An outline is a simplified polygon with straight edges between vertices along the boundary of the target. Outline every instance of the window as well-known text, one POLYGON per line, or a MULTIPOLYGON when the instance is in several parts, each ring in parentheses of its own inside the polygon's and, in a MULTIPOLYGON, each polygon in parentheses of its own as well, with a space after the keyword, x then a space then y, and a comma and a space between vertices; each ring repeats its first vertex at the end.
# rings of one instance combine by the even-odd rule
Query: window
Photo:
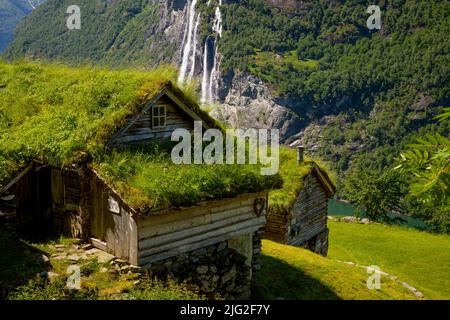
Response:
POLYGON ((153 106, 152 109, 152 128, 155 129, 165 128, 166 126, 166 107, 164 106, 153 106))

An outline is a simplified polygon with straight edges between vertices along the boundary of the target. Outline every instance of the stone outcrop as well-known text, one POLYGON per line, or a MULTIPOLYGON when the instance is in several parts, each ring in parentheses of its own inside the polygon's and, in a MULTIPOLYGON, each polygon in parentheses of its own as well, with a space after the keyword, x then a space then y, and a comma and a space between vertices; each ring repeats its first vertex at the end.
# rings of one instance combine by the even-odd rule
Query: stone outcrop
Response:
POLYGON ((267 129, 272 128, 279 129, 282 140, 298 132, 302 125, 301 119, 291 110, 274 96, 268 85, 258 78, 247 73, 240 73, 238 74, 230 73, 223 76, 219 83, 218 98, 220 105, 213 110, 211 115, 231 127, 236 128, 260 128, 267 129))

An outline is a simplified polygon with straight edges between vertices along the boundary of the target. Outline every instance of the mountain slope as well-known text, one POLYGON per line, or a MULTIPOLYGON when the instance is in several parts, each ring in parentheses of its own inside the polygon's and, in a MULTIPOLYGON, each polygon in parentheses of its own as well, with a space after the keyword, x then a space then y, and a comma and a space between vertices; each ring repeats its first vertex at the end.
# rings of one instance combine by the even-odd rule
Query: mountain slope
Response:
POLYGON ((0 52, 2 52, 14 38, 13 33, 15 28, 20 21, 28 14, 46 0, 0 0, 0 52))
POLYGON ((72 3, 68 0, 50 0, 25 19, 18 29, 16 38, 4 55, 11 60, 25 56, 55 59, 73 63, 94 63, 117 67, 124 65, 145 68, 155 64, 170 63, 180 66, 186 61, 189 73, 201 83, 202 94, 208 86, 214 102, 220 105, 212 111, 213 115, 232 127, 277 128, 281 130, 282 140, 287 143, 299 142, 307 146, 309 151, 331 162, 338 171, 343 172, 353 167, 381 169, 392 164, 399 151, 420 132, 437 131, 446 136, 449 132, 448 125, 434 126, 432 120, 442 106, 450 103, 450 45, 448 41, 450 30, 450 6, 446 0, 424 1, 402 0, 382 4, 382 30, 370 31, 366 26, 368 1, 310 0, 306 1, 254 0, 172 0, 78 1, 82 12, 82 30, 70 31, 65 27, 65 9, 72 3))

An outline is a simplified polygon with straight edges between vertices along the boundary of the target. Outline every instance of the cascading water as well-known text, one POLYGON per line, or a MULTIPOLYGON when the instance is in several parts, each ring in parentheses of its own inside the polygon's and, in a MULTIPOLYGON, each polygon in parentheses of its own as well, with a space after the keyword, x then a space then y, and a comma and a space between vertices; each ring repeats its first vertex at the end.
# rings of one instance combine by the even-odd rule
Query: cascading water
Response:
POLYGON ((188 79, 191 80, 193 79, 195 71, 196 59, 197 38, 197 37, 200 20, 200 13, 199 13, 196 20, 194 30, 194 38, 192 50, 191 63, 191 67, 188 79))
POLYGON ((188 24, 186 41, 184 45, 182 61, 179 75, 178 79, 178 83, 181 84, 185 81, 186 75, 189 66, 190 64, 191 68, 189 75, 195 71, 193 66, 195 62, 195 53, 196 49, 193 42, 196 42, 196 35, 198 28, 199 20, 200 16, 197 16, 198 19, 196 19, 196 10, 197 0, 192 0, 192 2, 189 2, 188 19, 188 24))
POLYGON ((218 52, 217 43, 218 38, 221 38, 223 29, 222 24, 222 16, 220 8, 222 4, 222 0, 220 0, 219 5, 216 9, 215 13, 215 17, 212 28, 217 34, 217 39, 212 41, 210 37, 206 37, 205 43, 202 84, 202 97, 201 102, 204 104, 210 104, 214 102, 213 89, 213 85, 217 82, 218 64, 217 54, 218 52), (213 66, 210 69, 210 61, 212 61, 213 66), (211 57, 209 56, 211 51, 211 57))

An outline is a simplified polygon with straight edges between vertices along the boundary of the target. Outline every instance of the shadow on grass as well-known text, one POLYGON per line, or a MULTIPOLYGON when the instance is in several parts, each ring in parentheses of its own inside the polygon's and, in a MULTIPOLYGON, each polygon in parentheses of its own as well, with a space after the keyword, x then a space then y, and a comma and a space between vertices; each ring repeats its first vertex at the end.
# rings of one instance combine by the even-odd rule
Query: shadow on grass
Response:
POLYGON ((276 299, 297 300, 342 300, 339 296, 326 285, 320 281, 307 275, 300 270, 295 268, 281 260, 263 254, 261 258, 262 268, 257 274, 253 282, 252 293, 252 298, 259 300, 267 299, 272 300, 276 299))
POLYGON ((36 277, 37 274, 41 272, 50 270, 50 265, 44 261, 43 256, 44 252, 43 252, 21 240, 21 237, 14 232, 8 230, 0 229, 0 300, 6 299, 9 293, 19 286, 27 283, 29 279, 36 277))

